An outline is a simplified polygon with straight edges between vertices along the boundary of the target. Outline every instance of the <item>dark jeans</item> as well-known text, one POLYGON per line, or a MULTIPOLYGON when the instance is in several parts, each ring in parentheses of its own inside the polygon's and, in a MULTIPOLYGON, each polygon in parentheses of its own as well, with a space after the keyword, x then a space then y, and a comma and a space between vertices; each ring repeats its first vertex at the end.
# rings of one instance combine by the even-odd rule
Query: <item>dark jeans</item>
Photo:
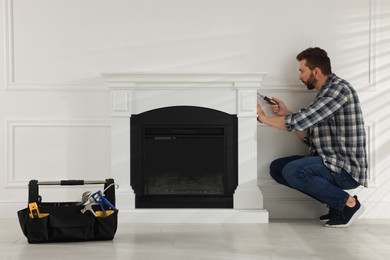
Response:
POLYGON ((339 175, 332 174, 332 171, 325 166, 321 157, 317 156, 306 157, 302 156, 290 156, 274 160, 270 166, 270 173, 273 179, 279 183, 300 191, 323 203, 327 204, 331 208, 338 211, 342 210, 349 196, 349 194, 343 190, 345 190, 357 188, 360 184, 353 179, 344 169, 339 175))

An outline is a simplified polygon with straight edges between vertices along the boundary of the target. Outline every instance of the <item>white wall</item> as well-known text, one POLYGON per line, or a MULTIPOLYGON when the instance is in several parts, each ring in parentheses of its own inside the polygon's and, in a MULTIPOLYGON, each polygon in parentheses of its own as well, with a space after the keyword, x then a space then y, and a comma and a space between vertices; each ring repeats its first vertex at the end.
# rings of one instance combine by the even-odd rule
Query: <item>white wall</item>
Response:
MULTIPOLYGON (((315 92, 308 92, 298 80, 298 66, 294 56, 306 47, 319 46, 327 50, 332 60, 334 73, 352 82, 360 94, 369 135, 370 165, 370 187, 353 191, 367 207, 364 218, 390 218, 390 178, 388 174, 390 138, 386 131, 390 124, 387 88, 390 81, 390 2, 385 0, 333 0, 325 1, 301 0, 286 1, 244 0, 145 0, 141 1, 123 0, 3 0, 0 11, 2 17, 0 29, 1 42, 0 87, 0 166, 0 207, 17 208, 25 206, 27 195, 26 185, 29 179, 49 180, 66 179, 102 179, 110 177, 110 97, 99 73, 107 71, 158 72, 208 72, 215 73, 244 72, 268 72, 263 91, 267 95, 283 98, 292 110, 302 107, 314 97, 315 92)), ((304 153, 306 148, 296 140, 292 134, 260 125, 258 129, 259 149, 259 183, 264 194, 264 207, 270 211, 270 217, 313 217, 324 210, 323 206, 300 194, 276 184, 268 175, 268 164, 275 158, 291 154, 304 153)), ((53 191, 48 189, 51 199, 58 200, 63 195, 78 198, 82 191, 53 191)))

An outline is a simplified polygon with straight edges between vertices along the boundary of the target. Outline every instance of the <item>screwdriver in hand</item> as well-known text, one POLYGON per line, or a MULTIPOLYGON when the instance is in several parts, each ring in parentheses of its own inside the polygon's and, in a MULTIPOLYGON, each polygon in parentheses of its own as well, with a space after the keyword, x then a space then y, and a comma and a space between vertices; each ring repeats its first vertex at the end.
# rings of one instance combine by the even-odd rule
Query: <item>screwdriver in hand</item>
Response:
POLYGON ((263 99, 271 105, 278 105, 278 103, 274 100, 273 99, 258 93, 257 92, 258 97, 262 98, 263 99))

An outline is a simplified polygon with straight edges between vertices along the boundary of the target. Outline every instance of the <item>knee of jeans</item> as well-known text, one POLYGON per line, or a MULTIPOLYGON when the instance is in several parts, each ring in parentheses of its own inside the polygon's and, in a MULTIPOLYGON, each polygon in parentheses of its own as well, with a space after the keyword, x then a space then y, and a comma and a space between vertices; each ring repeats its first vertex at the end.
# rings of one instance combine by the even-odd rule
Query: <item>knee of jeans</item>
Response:
POLYGON ((270 171, 270 175, 274 181, 278 182, 277 183, 286 185, 286 182, 283 177, 281 173, 279 172, 277 172, 273 171, 275 172, 270 171))
POLYGON ((286 167, 284 167, 282 174, 285 180, 293 187, 294 187, 298 186, 301 182, 302 178, 304 178, 306 174, 304 173, 306 172, 302 171, 301 167, 293 165, 286 165, 286 167))
POLYGON ((280 173, 282 169, 278 169, 280 168, 279 162, 278 164, 278 160, 273 160, 275 161, 272 161, 269 167, 270 168, 270 172, 273 173, 278 172, 280 173))
POLYGON ((278 173, 274 171, 271 170, 270 173, 270 175, 275 181, 279 182, 278 181, 282 176, 278 173))
POLYGON ((281 176, 281 171, 278 167, 277 162, 276 164, 274 160, 273 163, 272 161, 269 168, 270 170, 270 176, 275 180, 279 179, 281 176))

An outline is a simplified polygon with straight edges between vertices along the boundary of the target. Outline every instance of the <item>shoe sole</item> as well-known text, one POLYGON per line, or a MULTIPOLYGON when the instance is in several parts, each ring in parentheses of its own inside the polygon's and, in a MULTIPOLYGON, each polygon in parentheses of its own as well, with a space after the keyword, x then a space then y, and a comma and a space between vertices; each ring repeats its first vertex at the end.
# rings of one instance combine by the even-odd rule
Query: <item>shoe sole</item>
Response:
POLYGON ((352 217, 346 224, 338 225, 331 225, 325 224, 326 227, 337 228, 343 228, 351 226, 351 225, 355 219, 357 219, 365 210, 364 206, 362 204, 360 207, 352 217))

